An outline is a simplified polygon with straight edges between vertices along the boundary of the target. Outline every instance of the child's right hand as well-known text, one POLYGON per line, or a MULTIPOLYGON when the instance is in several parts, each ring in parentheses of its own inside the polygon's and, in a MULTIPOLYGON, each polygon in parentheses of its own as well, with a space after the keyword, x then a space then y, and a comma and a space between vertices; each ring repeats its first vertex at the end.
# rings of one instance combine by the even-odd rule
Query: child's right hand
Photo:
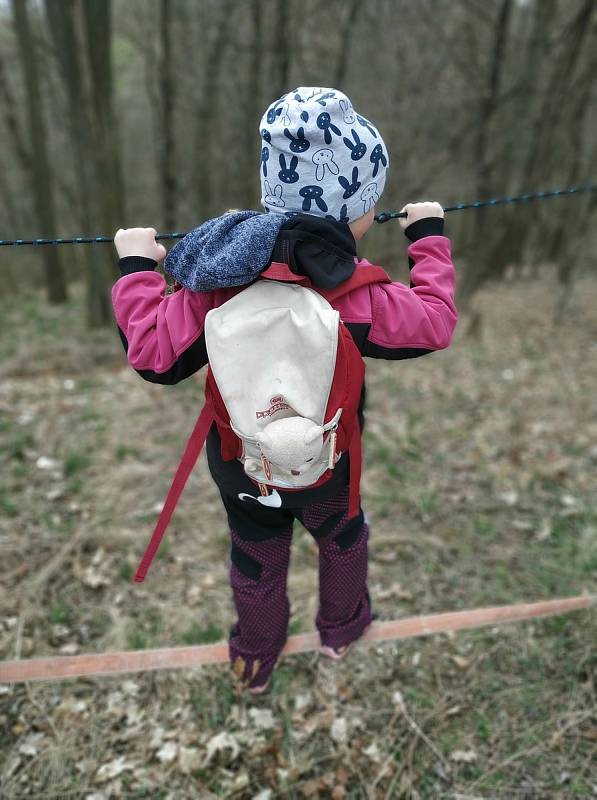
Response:
POLYGON ((399 218, 400 225, 403 230, 413 223, 421 219, 432 217, 444 218, 444 211, 441 205, 437 202, 418 202, 406 204, 400 211, 407 212, 407 216, 399 218))
POLYGON ((167 252, 165 247, 155 241, 156 231, 154 228, 132 228, 128 229, 119 229, 114 236, 114 243, 120 259, 127 256, 139 256, 149 258, 157 262, 161 262, 165 257, 167 252))

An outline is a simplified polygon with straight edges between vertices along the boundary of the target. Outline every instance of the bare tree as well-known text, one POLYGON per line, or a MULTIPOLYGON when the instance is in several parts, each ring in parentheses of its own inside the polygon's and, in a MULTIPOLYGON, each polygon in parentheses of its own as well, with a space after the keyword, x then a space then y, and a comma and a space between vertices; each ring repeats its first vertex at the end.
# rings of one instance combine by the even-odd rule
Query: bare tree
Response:
MULTIPOLYGON (((75 160, 82 223, 89 232, 95 231, 100 217, 100 205, 98 201, 95 168, 96 151, 95 146, 96 138, 93 134, 93 117, 91 113, 91 82, 89 76, 89 66, 85 59, 81 40, 82 34, 82 11, 79 0, 46 0, 46 12, 68 98, 69 111, 68 117, 75 160)), ((112 271, 112 260, 92 245, 85 249, 87 273, 87 320, 90 327, 108 324, 112 319, 110 296, 110 275, 112 271)))
POLYGON ((356 30, 356 26, 357 18, 362 6, 361 0, 352 0, 348 3, 343 3, 346 8, 343 22, 339 30, 339 54, 334 75, 334 87, 341 89, 345 85, 351 52, 351 42, 356 30))
POLYGON ((289 82, 290 78, 290 56, 292 48, 291 25, 292 4, 284 0, 276 0, 275 7, 275 18, 273 36, 274 45, 273 49, 274 55, 274 62, 272 86, 273 97, 278 97, 290 90, 289 82))
POLYGON ((173 111, 176 85, 173 74, 171 46, 172 30, 172 13, 173 9, 171 0, 161 0, 160 7, 160 29, 161 45, 159 53, 159 76, 161 93, 160 114, 160 126, 161 130, 159 168, 161 180, 162 214, 166 230, 172 230, 176 224, 177 182, 174 162, 175 150, 173 111))
MULTIPOLYGON (((19 53, 25 78, 28 125, 31 142, 31 157, 29 173, 36 214, 41 236, 51 236, 56 234, 55 215, 51 173, 47 148, 47 136, 41 96, 35 43, 32 37, 28 14, 27 0, 13 0, 12 8, 19 45, 19 53)), ((58 247, 45 247, 42 251, 42 257, 44 262, 48 300, 53 303, 65 302, 68 298, 58 247)))
POLYGON ((17 101, 14 95, 8 79, 8 70, 4 58, 0 55, 0 105, 5 125, 18 161, 23 170, 26 172, 31 161, 31 153, 25 143, 26 137, 19 122, 17 110, 17 101))
MULTIPOLYGON (((513 0, 501 0, 495 24, 487 84, 481 99, 478 119, 476 123, 477 134, 474 146, 476 162, 476 192, 478 197, 487 198, 494 194, 495 184, 494 176, 496 164, 493 154, 491 132, 495 116, 499 103, 509 25, 513 6, 513 0)), ((460 296, 462 304, 466 305, 474 293, 485 281, 492 270, 488 250, 483 247, 474 269, 467 270, 461 283, 460 296)), ((488 241, 488 209, 480 209, 475 216, 474 238, 478 245, 488 241)))
MULTIPOLYGON (((194 180, 194 188, 196 199, 196 215, 202 220, 215 205, 212 154, 214 145, 213 138, 213 124, 217 116, 217 107, 219 91, 219 76, 224 60, 229 29, 232 0, 222 0, 217 7, 218 11, 214 24, 215 29, 210 43, 206 50, 204 65, 203 88, 198 98, 193 153, 192 173, 194 180)), ((203 46, 206 32, 202 32, 201 45, 203 46)))
POLYGON ((121 165, 117 122, 113 108, 113 77, 111 53, 111 0, 96 0, 85 2, 78 1, 75 6, 75 20, 80 28, 81 61, 83 65, 88 65, 89 107, 96 150, 96 178, 100 195, 101 223, 110 232, 125 218, 125 199, 121 165))
MULTIPOLYGON (((245 112, 243 121, 247 131, 252 132, 256 130, 263 111, 261 99, 262 93, 262 60, 263 16, 262 9, 264 0, 252 0, 251 7, 252 34, 245 95, 245 112)), ((248 150, 243 155, 242 161, 244 168, 244 205, 249 208, 256 206, 258 201, 257 182, 255 178, 255 166, 252 152, 248 150)), ((253 137, 249 137, 246 141, 253 141, 253 137)))

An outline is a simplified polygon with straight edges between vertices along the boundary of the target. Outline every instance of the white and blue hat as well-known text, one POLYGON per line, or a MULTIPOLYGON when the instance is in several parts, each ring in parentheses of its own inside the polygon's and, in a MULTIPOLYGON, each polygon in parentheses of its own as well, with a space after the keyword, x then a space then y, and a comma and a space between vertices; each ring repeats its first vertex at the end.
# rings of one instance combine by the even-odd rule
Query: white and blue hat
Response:
POLYGON ((266 211, 282 213, 288 216, 303 213, 330 218, 348 223, 366 214, 378 201, 384 189, 389 158, 386 146, 377 128, 366 118, 356 113, 346 95, 333 88, 299 87, 280 98, 268 108, 259 125, 262 143, 260 173, 262 194, 261 202, 266 211))

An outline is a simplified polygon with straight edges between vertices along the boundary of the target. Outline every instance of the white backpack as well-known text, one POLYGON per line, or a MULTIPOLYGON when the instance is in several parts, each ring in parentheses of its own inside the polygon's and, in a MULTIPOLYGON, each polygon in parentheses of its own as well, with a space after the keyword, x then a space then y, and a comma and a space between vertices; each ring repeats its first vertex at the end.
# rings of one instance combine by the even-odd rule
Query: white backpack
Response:
POLYGON ((327 300, 315 291, 296 284, 269 280, 259 280, 219 307, 208 312, 205 322, 205 337, 211 371, 230 420, 230 427, 242 443, 241 461, 248 476, 258 483, 263 493, 266 485, 283 488, 297 488, 313 485, 328 468, 333 468, 340 454, 335 451, 336 431, 343 409, 335 410, 333 417, 324 422, 335 371, 340 317, 327 300))

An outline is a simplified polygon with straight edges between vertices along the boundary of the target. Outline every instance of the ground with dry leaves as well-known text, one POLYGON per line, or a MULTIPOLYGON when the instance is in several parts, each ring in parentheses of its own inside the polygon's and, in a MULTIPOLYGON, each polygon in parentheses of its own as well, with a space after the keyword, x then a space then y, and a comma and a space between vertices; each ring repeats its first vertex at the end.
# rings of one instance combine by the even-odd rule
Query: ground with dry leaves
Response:
MULTIPOLYGON (((251 699, 236 694, 227 667, 0 688, 0 795, 4 798, 254 798, 566 798, 597 798, 596 620, 591 610, 523 623, 357 648, 338 665, 309 654, 287 657, 277 669, 269 694, 251 699)), ((370 590, 381 619, 594 592, 597 569, 597 324, 597 279, 581 279, 562 325, 551 327, 554 284, 547 272, 538 283, 520 282, 486 290, 481 298, 485 313, 482 339, 467 339, 462 324, 449 351, 402 363, 368 362, 368 405, 362 494, 371 525, 370 590)), ((115 330, 86 333, 81 316, 82 291, 79 286, 67 308, 49 308, 40 292, 2 298, 0 413, 0 658, 9 658, 211 642, 225 639, 234 616, 228 581, 229 542, 225 519, 203 458, 194 471, 147 584, 134 586, 130 580, 200 406, 203 372, 173 388, 149 385, 128 368, 115 330)), ((292 607, 291 632, 311 630, 317 608, 316 547, 297 523, 289 584, 292 607)))

